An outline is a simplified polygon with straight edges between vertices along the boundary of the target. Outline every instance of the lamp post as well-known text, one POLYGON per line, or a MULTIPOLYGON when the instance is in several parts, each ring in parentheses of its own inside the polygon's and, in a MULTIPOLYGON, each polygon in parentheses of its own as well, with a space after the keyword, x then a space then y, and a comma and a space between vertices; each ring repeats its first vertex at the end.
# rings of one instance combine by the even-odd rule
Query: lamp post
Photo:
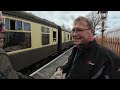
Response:
POLYGON ((98 14, 100 14, 100 17, 102 22, 101 26, 102 24, 102 30, 101 28, 102 35, 102 39, 101 44, 103 45, 104 32, 105 31, 104 27, 105 25, 105 21, 107 17, 108 11, 98 11, 98 14))

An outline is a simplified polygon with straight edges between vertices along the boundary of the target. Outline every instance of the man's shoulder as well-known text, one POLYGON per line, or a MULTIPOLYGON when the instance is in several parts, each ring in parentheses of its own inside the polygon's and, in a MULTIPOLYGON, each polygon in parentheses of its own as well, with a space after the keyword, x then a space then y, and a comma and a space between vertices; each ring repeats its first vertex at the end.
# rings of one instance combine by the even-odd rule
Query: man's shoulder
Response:
POLYGON ((114 52, 108 48, 101 45, 98 45, 99 50, 104 51, 102 52, 106 52, 110 54, 113 54, 118 55, 114 53, 116 52, 114 52))
POLYGON ((107 49, 107 50, 109 49, 99 44, 97 44, 98 46, 98 48, 103 49, 107 49))
POLYGON ((105 54, 112 51, 109 50, 109 49, 103 46, 98 44, 97 47, 97 48, 100 53, 104 53, 105 54))
POLYGON ((119 57, 116 53, 109 49, 101 45, 98 46, 100 52, 102 53, 109 58, 109 59, 113 61, 113 59, 115 63, 116 61, 120 63, 120 55, 119 57))
POLYGON ((4 55, 8 55, 7 54, 2 47, 1 49, 0 47, 0 54, 4 55))
POLYGON ((3 48, 0 48, 0 53, 6 53, 3 48))
POLYGON ((98 48, 100 52, 101 51, 105 53, 105 52, 115 54, 113 51, 106 47, 98 44, 98 48))

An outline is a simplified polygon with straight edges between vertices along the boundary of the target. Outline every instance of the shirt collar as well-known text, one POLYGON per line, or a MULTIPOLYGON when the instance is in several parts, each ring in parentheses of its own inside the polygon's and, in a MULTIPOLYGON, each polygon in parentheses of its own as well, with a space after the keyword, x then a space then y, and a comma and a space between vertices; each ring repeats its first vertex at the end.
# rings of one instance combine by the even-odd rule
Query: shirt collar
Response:
POLYGON ((93 45, 97 43, 95 39, 92 41, 90 41, 87 45, 83 44, 80 44, 78 47, 76 44, 75 48, 76 48, 81 51, 81 50, 85 50, 92 46, 93 45))

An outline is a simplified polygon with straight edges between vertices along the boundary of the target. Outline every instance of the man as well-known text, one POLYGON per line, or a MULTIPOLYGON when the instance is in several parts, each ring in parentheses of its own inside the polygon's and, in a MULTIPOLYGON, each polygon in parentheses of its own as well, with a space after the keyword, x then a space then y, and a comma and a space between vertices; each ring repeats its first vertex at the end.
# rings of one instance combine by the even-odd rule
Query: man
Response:
POLYGON ((72 51, 71 55, 69 56, 68 61, 65 65, 58 67, 57 70, 54 75, 56 78, 62 76, 63 73, 67 73, 66 74, 65 78, 68 79, 120 79, 120 57, 119 57, 115 54, 106 48, 98 44, 97 43, 94 37, 94 28, 92 20, 89 19, 85 17, 81 17, 81 16, 76 19, 75 19, 72 31, 72 35, 75 46, 72 51))
POLYGON ((4 40, 3 37, 4 39, 4 34, 6 31, 5 27, 3 23, 3 18, 1 10, 0 13, 0 79, 34 79, 32 77, 26 76, 20 73, 15 71, 12 66, 7 55, 3 49, 2 49, 4 44, 4 40))

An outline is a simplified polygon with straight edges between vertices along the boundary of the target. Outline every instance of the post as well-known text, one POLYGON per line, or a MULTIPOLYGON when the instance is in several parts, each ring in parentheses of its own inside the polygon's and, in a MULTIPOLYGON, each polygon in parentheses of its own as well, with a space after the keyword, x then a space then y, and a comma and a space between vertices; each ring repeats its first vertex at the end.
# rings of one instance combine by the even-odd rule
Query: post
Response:
POLYGON ((103 45, 104 41, 104 19, 102 19, 102 31, 101 29, 102 34, 101 45, 103 45))
POLYGON ((108 11, 98 11, 98 14, 100 14, 100 16, 102 23, 102 29, 101 30, 102 34, 101 45, 103 45, 104 41, 104 31, 105 31, 104 27, 105 21, 107 17, 108 11))

